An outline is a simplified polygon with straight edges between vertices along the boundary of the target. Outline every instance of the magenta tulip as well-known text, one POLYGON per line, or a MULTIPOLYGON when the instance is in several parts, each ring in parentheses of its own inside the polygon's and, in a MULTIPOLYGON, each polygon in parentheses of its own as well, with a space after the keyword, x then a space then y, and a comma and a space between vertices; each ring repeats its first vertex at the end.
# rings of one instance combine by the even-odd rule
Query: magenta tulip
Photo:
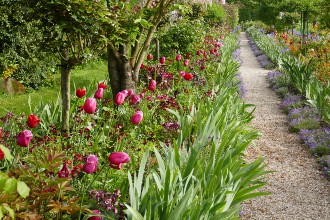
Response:
POLYGON ((133 105, 134 105, 140 102, 141 100, 139 96, 135 94, 131 96, 130 99, 130 104, 133 105))
POLYGON ((87 98, 84 105, 84 110, 86 113, 91 114, 95 113, 96 109, 96 105, 97 103, 95 98, 87 98))
POLYGON ((128 96, 130 96, 134 94, 134 91, 131 89, 129 89, 128 92, 128 96))
POLYGON ((161 57, 160 60, 160 64, 165 64, 166 57, 165 59, 165 57, 161 57))
POLYGON ((29 144, 33 136, 32 132, 29 130, 24 130, 24 131, 20 133, 17 141, 17 144, 22 147, 27 147, 29 144))
POLYGON ((189 65, 189 61, 190 60, 186 59, 184 61, 184 66, 188 66, 189 65))
POLYGON ((151 60, 152 58, 152 54, 148 54, 147 57, 148 60, 151 60))
POLYGON ((178 54, 176 57, 177 62, 178 61, 181 61, 182 57, 181 54, 178 54))
POLYGON ((148 89, 151 91, 155 91, 156 89, 156 81, 155 80, 151 80, 149 84, 148 89))
POLYGON ((131 118, 131 122, 136 125, 137 125, 142 121, 143 117, 143 112, 141 111, 136 111, 136 112, 131 118))
POLYGON ((127 96, 127 94, 126 94, 122 91, 118 93, 117 94, 115 98, 114 103, 119 106, 120 105, 122 105, 124 103, 125 99, 127 96))
POLYGON ((113 152, 109 155, 109 159, 110 167, 120 170, 122 168, 122 164, 130 161, 130 158, 128 154, 124 152, 113 152))
POLYGON ((98 99, 102 99, 104 91, 104 89, 102 88, 98 88, 94 95, 94 98, 98 99))
POLYGON ((86 160, 86 162, 83 167, 84 172, 87 172, 85 173, 90 174, 96 171, 98 163, 98 158, 94 155, 89 155, 86 160))

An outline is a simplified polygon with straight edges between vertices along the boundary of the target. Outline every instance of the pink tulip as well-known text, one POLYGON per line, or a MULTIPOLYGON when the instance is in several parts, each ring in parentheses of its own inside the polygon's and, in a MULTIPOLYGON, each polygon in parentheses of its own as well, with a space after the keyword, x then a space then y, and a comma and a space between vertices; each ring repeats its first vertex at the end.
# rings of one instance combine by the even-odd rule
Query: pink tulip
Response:
POLYGON ((160 60, 160 64, 165 64, 166 57, 165 59, 165 57, 161 57, 160 60))
MULTIPOLYGON (((91 217, 90 217, 86 220, 102 220, 102 217, 100 216, 93 216, 91 217)), ((100 215, 101 215, 101 211, 97 210, 92 210, 93 214, 100 215)))
POLYGON ((184 61, 184 66, 188 66, 189 65, 189 61, 190 60, 186 59, 184 61))
POLYGON ((120 105, 122 105, 125 100, 125 99, 127 96, 127 94, 126 94, 122 91, 118 93, 117 94, 115 98, 114 103, 119 106, 120 105))
POLYGON ((130 158, 128 154, 124 152, 112 152, 109 156, 110 167, 120 170, 122 168, 122 164, 130 161, 130 158))
POLYGON ((84 111, 89 114, 91 114, 95 113, 96 109, 96 103, 97 103, 95 98, 87 98, 84 105, 84 111))
POLYGON ((136 125, 137 125, 142 121, 143 117, 143 112, 141 111, 136 111, 136 112, 131 118, 131 122, 136 125))
POLYGON ((185 73, 184 71, 181 71, 179 72, 180 76, 184 77, 185 73))
POLYGON ((86 160, 86 162, 83 167, 83 170, 88 174, 95 172, 97 168, 98 162, 98 158, 94 155, 89 155, 86 160))
POLYGON ((131 96, 130 99, 130 104, 133 105, 139 103, 141 100, 139 96, 135 94, 131 96))
POLYGON ((24 131, 20 133, 17 141, 17 144, 22 147, 27 147, 29 144, 33 136, 32 132, 29 130, 24 130, 24 131))
POLYGON ((181 54, 178 54, 176 57, 177 62, 178 61, 181 61, 182 57, 181 54))
POLYGON ((134 94, 134 91, 131 89, 129 89, 128 92, 128 96, 130 96, 134 94))
POLYGON ((97 91, 95 93, 94 98, 98 99, 102 99, 104 91, 104 89, 102 88, 101 88, 97 89, 97 91))
POLYGON ((156 81, 155 80, 151 80, 149 84, 148 89, 151 91, 155 91, 156 89, 156 81))

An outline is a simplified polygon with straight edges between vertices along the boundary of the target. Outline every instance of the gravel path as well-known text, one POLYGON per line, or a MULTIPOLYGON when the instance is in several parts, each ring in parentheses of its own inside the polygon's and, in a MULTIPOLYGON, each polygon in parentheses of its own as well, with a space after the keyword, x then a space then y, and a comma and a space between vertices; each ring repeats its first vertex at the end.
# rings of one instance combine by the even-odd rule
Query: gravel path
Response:
POLYGON ((243 203, 241 219, 247 220, 256 219, 264 220, 273 219, 286 219, 284 220, 303 219, 310 220, 314 219, 321 220, 330 220, 330 181, 327 181, 319 169, 315 160, 300 143, 297 134, 289 134, 286 116, 278 107, 279 100, 275 94, 269 87, 266 77, 268 70, 262 69, 259 64, 249 46, 245 33, 241 33, 240 37, 241 41, 241 54, 243 63, 240 69, 247 91, 245 98, 246 102, 256 104, 255 118, 252 123, 252 126, 258 129, 262 134, 261 138, 254 143, 246 152, 246 160, 252 160, 259 156, 263 156, 268 164, 268 170, 274 170, 275 172, 268 175, 266 180, 268 184, 263 190, 273 192, 271 196, 262 197, 243 203))

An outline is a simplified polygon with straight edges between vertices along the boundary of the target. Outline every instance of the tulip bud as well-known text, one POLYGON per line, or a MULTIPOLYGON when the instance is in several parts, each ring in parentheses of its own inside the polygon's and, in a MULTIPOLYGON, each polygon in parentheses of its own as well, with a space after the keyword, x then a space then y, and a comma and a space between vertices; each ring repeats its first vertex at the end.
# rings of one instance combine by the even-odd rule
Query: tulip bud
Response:
POLYGON ((141 99, 140 98, 138 95, 135 94, 131 96, 130 99, 130 104, 133 105, 139 103, 141 99))
POLYGON ((166 57, 165 59, 165 57, 161 57, 160 60, 160 64, 165 64, 166 57))
POLYGON ((128 96, 132 96, 134 93, 135 92, 131 89, 129 89, 128 92, 128 96))
POLYGON ((151 55, 153 54, 148 54, 147 56, 147 60, 151 60, 153 56, 151 55))
POLYGON ((108 88, 108 86, 107 85, 103 83, 99 83, 98 85, 98 89, 101 88, 105 89, 104 90, 108 88))
POLYGON ((130 161, 130 158, 128 154, 124 152, 113 152, 109 155, 109 159, 110 167, 120 170, 122 168, 122 164, 130 161))
POLYGON ((95 113, 96 109, 96 99, 94 98, 87 98, 84 105, 84 111, 89 114, 91 114, 95 113))
POLYGON ((143 112, 141 111, 136 111, 136 112, 131 118, 131 122, 135 125, 137 125, 142 121, 143 117, 143 112))
POLYGON ((189 61, 190 60, 186 59, 184 61, 184 66, 188 66, 189 65, 189 61))
POLYGON ((200 68, 202 70, 204 70, 206 68, 203 64, 200 68))
POLYGON ((98 88, 94 95, 94 98, 98 99, 102 99, 104 91, 104 89, 102 88, 98 88))
POLYGON ((177 62, 178 61, 181 61, 182 57, 181 54, 178 54, 176 57, 177 62))
POLYGON ((4 157, 4 153, 0 147, 0 162, 4 157))
MULTIPOLYGON (((92 216, 87 219, 88 220, 102 220, 102 217, 100 216, 92 216)), ((101 211, 97 210, 92 210, 93 214, 100 215, 101 215, 101 211)))
POLYGON ((2 137, 2 133, 3 131, 1 127, 0 128, 0 140, 2 137))
POLYGON ((187 73, 184 75, 184 79, 187 80, 192 80, 193 79, 193 75, 189 73, 187 73))
POLYGON ((127 95, 122 91, 118 93, 117 94, 115 98, 114 103, 119 106, 120 105, 122 105, 125 100, 125 99, 127 95))
POLYGON ((86 160, 86 162, 83 167, 84 172, 87 172, 85 173, 90 174, 96 171, 98 163, 98 158, 94 155, 89 155, 86 160))
POLYGON ((76 95, 78 98, 82 98, 84 95, 85 97, 86 91, 85 89, 78 88, 76 91, 76 95))
POLYGON ((36 116, 32 114, 28 116, 28 118, 27 123, 28 127, 33 128, 37 126, 40 122, 39 118, 36 116))
POLYGON ((151 80, 149 85, 148 88, 150 91, 155 91, 156 89, 156 81, 155 80, 151 80))
POLYGON ((24 131, 20 133, 17 141, 17 144, 22 147, 27 147, 29 144, 33 136, 32 132, 29 130, 24 130, 24 131))

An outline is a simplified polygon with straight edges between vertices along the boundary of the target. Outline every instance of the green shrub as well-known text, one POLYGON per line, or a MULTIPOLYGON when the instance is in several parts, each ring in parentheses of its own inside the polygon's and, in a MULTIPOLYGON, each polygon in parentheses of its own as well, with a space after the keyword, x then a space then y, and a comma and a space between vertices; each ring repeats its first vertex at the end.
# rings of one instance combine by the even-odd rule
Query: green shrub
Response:
POLYGON ((191 51, 193 43, 197 41, 201 41, 202 37, 204 36, 203 31, 203 22, 200 20, 195 20, 191 21, 184 19, 178 21, 174 24, 167 28, 164 32, 160 34, 160 51, 163 56, 168 56, 175 50, 183 54, 188 53, 186 52, 191 51))
POLYGON ((216 25, 220 24, 225 20, 227 15, 225 10, 221 5, 217 4, 213 4, 207 8, 206 15, 204 16, 204 20, 209 24, 212 26, 212 25, 216 25))

